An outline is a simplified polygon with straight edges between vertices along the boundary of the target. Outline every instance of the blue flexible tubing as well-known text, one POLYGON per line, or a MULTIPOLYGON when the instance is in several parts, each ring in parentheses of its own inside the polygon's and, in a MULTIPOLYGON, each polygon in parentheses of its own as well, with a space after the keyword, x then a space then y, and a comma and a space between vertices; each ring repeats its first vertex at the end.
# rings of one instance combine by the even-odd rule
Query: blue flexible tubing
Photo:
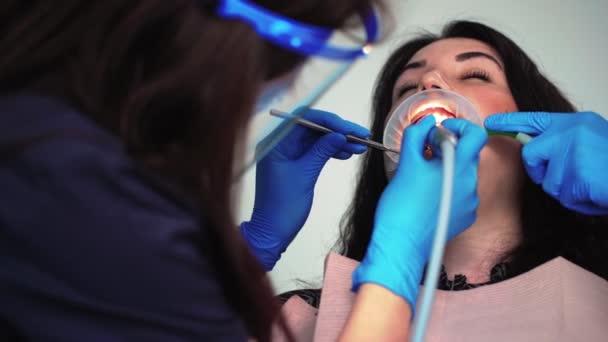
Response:
MULTIPOLYGON (((447 239, 449 220, 452 198, 452 193, 454 177, 455 155, 455 146, 450 142, 444 139, 440 146, 443 158, 442 194, 439 211, 438 222, 431 251, 431 256, 427 265, 427 269, 422 292, 419 312, 414 321, 412 342, 422 342, 425 336, 434 300, 436 289, 440 273, 440 268, 447 239)), ((525 145, 533 138, 525 133, 510 133, 509 135, 516 139, 525 145)))
POLYGON ((450 141, 442 141, 440 146, 442 154, 443 167, 442 188, 442 195, 439 209, 438 222, 431 251, 431 256, 427 265, 419 312, 414 321, 414 331, 412 342, 422 342, 424 338, 430 317, 435 295, 436 287, 439 277, 441 264, 447 239, 449 220, 452 198, 452 193, 454 178, 455 154, 455 147, 450 141))

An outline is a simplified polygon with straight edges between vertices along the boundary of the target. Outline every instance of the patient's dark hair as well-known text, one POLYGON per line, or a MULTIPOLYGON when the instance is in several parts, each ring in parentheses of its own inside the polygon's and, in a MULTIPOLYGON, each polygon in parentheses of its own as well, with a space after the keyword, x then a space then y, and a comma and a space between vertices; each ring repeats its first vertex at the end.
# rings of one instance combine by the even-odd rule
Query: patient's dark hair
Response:
MULTIPOLYGON (((521 215, 523 234, 521 244, 508 253, 510 276, 516 276, 556 257, 561 256, 608 280, 608 225, 605 217, 586 216, 567 209, 544 192, 542 188, 526 177, 521 200, 521 215)), ((386 117, 392 106, 392 90, 403 68, 417 51, 438 40, 449 38, 468 38, 480 41, 495 49, 504 62, 506 76, 514 99, 520 111, 574 112, 575 108, 565 97, 556 86, 541 73, 535 63, 511 40, 499 32, 480 23, 465 21, 456 21, 447 25, 440 35, 424 34, 406 43, 394 52, 385 65, 377 81, 373 99, 372 140, 381 141, 386 117)), ((378 150, 370 150, 363 159, 354 198, 342 221, 341 235, 338 244, 341 254, 360 261, 364 256, 372 234, 375 210, 381 194, 388 183, 384 167, 382 152, 378 150)))

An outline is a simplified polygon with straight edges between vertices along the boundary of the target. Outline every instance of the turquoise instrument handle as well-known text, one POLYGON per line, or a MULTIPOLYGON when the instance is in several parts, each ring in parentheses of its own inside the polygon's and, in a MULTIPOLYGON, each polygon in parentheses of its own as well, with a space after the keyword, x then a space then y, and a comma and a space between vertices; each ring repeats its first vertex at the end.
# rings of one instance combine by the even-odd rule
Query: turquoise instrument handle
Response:
POLYGON ((534 138, 529 135, 524 133, 512 132, 502 132, 487 130, 488 134, 488 135, 492 136, 493 135, 508 136, 517 140, 523 144, 527 144, 527 143, 534 138))

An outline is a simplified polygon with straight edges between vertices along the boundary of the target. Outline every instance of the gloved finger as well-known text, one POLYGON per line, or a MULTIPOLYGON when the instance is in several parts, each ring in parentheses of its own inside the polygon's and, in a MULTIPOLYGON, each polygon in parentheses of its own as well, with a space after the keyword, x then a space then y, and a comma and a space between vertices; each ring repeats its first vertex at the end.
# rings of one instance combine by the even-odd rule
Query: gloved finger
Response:
POLYGON ((333 158, 336 159, 342 160, 346 160, 352 157, 353 154, 345 151, 340 151, 335 154, 334 154, 333 158))
POLYGON ((361 154, 367 151, 367 146, 357 143, 349 142, 343 147, 343 151, 346 151, 352 154, 361 154))
POLYGON ((329 133, 318 139, 304 154, 298 161, 302 162, 304 167, 321 167, 331 158, 343 149, 347 142, 345 136, 339 133, 329 133))
POLYGON ((588 215, 608 215, 608 186, 603 182, 593 182, 594 177, 585 173, 589 172, 594 175, 596 170, 590 170, 587 168, 577 168, 574 163, 569 163, 570 167, 565 170, 564 181, 559 199, 561 204, 569 209, 588 215))
POLYGON ((591 194, 594 187, 587 180, 586 182, 587 177, 577 177, 578 170, 571 168, 566 170, 565 179, 559 199, 560 203, 565 207, 569 209, 586 215, 604 215, 608 214, 608 207, 603 207, 593 202, 591 194))
POLYGON ((315 109, 306 109, 303 118, 326 127, 336 132, 341 133, 346 135, 350 134, 360 138, 367 138, 372 134, 368 129, 353 122, 345 120, 333 113, 315 109))
POLYGON ((522 158, 524 166, 528 174, 536 184, 543 184, 548 165, 550 158, 555 158, 562 152, 556 152, 558 147, 562 146, 561 142, 557 141, 560 138, 556 136, 539 136, 522 147, 522 158))
POLYGON ((608 215, 608 208, 599 207, 595 204, 593 202, 577 203, 576 204, 560 202, 565 207, 573 211, 581 213, 585 215, 596 216, 604 216, 608 215))
POLYGON ((558 199, 566 208, 577 208, 591 204, 589 196, 591 188, 590 184, 583 179, 577 177, 577 171, 569 167, 565 172, 565 178, 563 184, 562 190, 558 199))
POLYGON ((532 180, 535 184, 542 184, 545 177, 545 175, 547 171, 547 163, 546 161, 539 164, 532 165, 524 163, 524 167, 528 175, 532 180))
POLYGON ((278 142, 274 148, 275 151, 285 156, 286 159, 292 160, 299 159, 323 134, 312 130, 304 126, 296 125, 278 142))
POLYGON ((561 119, 560 114, 543 112, 515 112, 513 113, 504 113, 491 115, 485 119, 484 125, 486 129, 495 131, 506 132, 518 132, 536 135, 543 133, 553 124, 554 119, 558 120, 561 119))
POLYGON ((479 154, 481 150, 488 140, 487 132, 482 128, 475 124, 469 121, 461 119, 447 119, 442 122, 442 126, 454 133, 459 139, 456 148, 456 156, 457 160, 478 160, 479 154))
POLYGON ((564 173, 565 157, 561 156, 557 156, 549 160, 548 160, 544 177, 542 180, 542 187, 545 192, 556 200, 560 200, 560 196, 562 191, 562 185, 564 181, 564 173))
POLYGON ((402 140, 398 170, 403 163, 404 160, 409 160, 419 162, 425 161, 423 154, 429 132, 436 124, 435 118, 431 115, 425 118, 418 123, 405 129, 402 140))

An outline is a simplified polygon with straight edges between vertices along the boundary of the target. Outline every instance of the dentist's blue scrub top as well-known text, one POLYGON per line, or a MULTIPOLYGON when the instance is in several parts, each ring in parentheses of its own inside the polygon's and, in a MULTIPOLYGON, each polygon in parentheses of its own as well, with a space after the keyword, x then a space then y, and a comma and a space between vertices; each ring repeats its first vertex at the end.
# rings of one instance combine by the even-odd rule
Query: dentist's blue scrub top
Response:
POLYGON ((0 335, 17 334, 29 340, 62 341, 246 341, 244 325, 226 303, 216 277, 199 243, 200 227, 194 212, 180 205, 149 183, 124 152, 119 140, 96 126, 84 116, 55 99, 22 95, 0 97, 0 335))

